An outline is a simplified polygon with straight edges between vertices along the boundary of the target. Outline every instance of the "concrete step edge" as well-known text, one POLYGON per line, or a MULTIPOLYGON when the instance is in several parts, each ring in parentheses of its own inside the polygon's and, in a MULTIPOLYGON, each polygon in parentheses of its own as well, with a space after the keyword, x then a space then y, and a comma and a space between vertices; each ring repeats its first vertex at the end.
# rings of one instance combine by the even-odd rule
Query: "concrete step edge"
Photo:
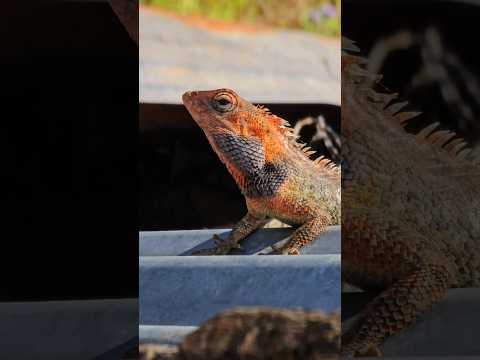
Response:
POLYGON ((288 256, 282 255, 254 256, 241 256, 237 255, 217 256, 183 256, 179 257, 171 256, 139 256, 139 265, 140 269, 153 266, 162 267, 188 268, 191 267, 207 267, 211 266, 218 267, 283 267, 287 266, 302 267, 341 266, 341 254, 327 254, 323 255, 288 256))
MULTIPOLYGON (((211 237, 216 233, 222 238, 226 238, 231 229, 202 229, 200 230, 147 231, 143 231, 139 233, 139 256, 166 256, 189 255, 194 251, 201 249, 213 247, 214 243, 211 237)), ((267 249, 274 244, 280 245, 286 243, 294 229, 290 228, 268 228, 258 230, 241 242, 244 251, 233 250, 231 254, 240 255, 251 255, 267 249)), ((339 226, 331 226, 314 241, 301 249, 301 254, 340 254, 341 250, 341 227, 339 226)))
POLYGON ((139 278, 140 302, 140 323, 146 325, 179 325, 196 326, 219 312, 238 306, 271 306, 276 307, 321 309, 325 311, 340 310, 340 282, 341 278, 340 255, 310 255, 306 256, 233 256, 189 257, 140 257, 140 274, 139 278))
POLYGON ((157 325, 139 325, 139 338, 140 344, 144 344, 149 343, 167 345, 175 345, 180 343, 185 336, 194 331, 199 327, 195 326, 179 326, 157 325))

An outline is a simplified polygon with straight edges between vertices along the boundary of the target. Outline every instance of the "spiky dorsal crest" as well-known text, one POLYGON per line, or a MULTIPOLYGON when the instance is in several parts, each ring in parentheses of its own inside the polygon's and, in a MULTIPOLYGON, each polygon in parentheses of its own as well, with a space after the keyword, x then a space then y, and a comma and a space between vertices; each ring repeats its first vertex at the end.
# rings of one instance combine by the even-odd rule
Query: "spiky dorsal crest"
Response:
MULTIPOLYGON (((342 77, 344 68, 345 74, 350 78, 353 83, 359 85, 359 89, 365 96, 370 103, 375 105, 386 114, 385 118, 390 120, 402 127, 406 135, 405 126, 409 120, 421 114, 420 112, 402 111, 408 104, 407 101, 399 102, 393 101, 398 98, 398 93, 383 93, 378 91, 373 87, 380 86, 381 75, 371 73, 365 69, 366 59, 360 56, 351 54, 351 52, 358 53, 360 50, 353 41, 344 37, 342 39, 342 77)), ((418 144, 426 144, 441 156, 443 155, 448 156, 452 159, 460 161, 466 160, 476 165, 480 165, 480 149, 476 151, 469 147, 466 141, 460 137, 453 131, 439 129, 440 124, 438 122, 427 126, 414 136, 418 144)))
POLYGON ((340 167, 335 163, 329 159, 323 156, 321 156, 315 159, 310 158, 317 152, 306 144, 299 141, 299 136, 295 133, 293 128, 290 123, 286 120, 279 117, 271 113, 269 109, 262 105, 257 105, 256 107, 262 114, 264 116, 270 120, 285 138, 287 142, 293 149, 297 150, 316 166, 320 167, 322 169, 327 169, 336 172, 336 171, 340 172, 340 167))

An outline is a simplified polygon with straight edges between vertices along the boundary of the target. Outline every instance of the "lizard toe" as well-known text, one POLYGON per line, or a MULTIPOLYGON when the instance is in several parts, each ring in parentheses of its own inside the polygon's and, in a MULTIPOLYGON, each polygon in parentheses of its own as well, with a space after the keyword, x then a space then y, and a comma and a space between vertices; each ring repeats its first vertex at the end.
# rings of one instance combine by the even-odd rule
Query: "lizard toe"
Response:
POLYGON ((300 255, 300 253, 298 249, 297 248, 293 248, 291 249, 286 249, 284 252, 284 254, 289 255, 300 255))
POLYGON ((229 253, 233 249, 238 249, 243 250, 239 244, 233 244, 230 242, 221 238, 216 234, 211 237, 215 244, 215 246, 211 248, 198 250, 191 253, 193 256, 218 255, 225 255, 229 253))

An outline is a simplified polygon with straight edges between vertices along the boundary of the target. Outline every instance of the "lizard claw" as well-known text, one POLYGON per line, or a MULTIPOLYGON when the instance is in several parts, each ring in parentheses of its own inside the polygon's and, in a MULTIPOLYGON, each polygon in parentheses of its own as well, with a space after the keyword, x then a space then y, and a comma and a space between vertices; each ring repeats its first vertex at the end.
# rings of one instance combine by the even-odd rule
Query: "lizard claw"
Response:
POLYGON ((300 255, 300 253, 298 249, 296 248, 292 248, 290 249, 286 249, 284 254, 291 255, 300 255))
POLYGON ((195 256, 218 255, 225 255, 229 253, 233 249, 242 249, 240 245, 235 243, 235 244, 230 243, 228 240, 224 240, 215 233, 212 237, 216 247, 194 251, 191 255, 195 256))
POLYGON ((221 238, 216 234, 215 233, 212 237, 217 247, 223 247, 230 246, 230 249, 233 250, 245 251, 243 247, 238 243, 231 244, 226 240, 224 240, 221 238))
POLYGON ((271 247, 274 251, 272 252, 277 253, 282 253, 282 247, 276 244, 272 244, 271 247))
POLYGON ((233 244, 232 249, 238 250, 242 252, 245 252, 245 249, 238 243, 234 245, 233 244))
POLYGON ((190 254, 193 256, 202 256, 215 255, 215 251, 213 251, 217 248, 210 248, 208 249, 202 249, 195 251, 194 251, 190 254))
POLYGON ((374 345, 367 345, 369 346, 361 350, 349 349, 342 349, 341 354, 342 359, 345 358, 349 358, 366 357, 370 358, 377 357, 382 357, 382 354, 378 347, 374 345))
POLYGON ((257 254, 260 255, 282 255, 283 253, 282 247, 276 244, 273 244, 269 247, 273 250, 269 252, 264 252, 257 254))
POLYGON ((273 250, 269 252, 258 253, 260 254, 258 255, 300 255, 299 249, 297 248, 291 248, 284 246, 276 244, 273 244, 269 247, 273 250))
POLYGON ((212 237, 212 238, 215 243, 215 245, 220 246, 221 246, 223 242, 224 244, 224 240, 221 238, 220 238, 218 234, 214 234, 212 237))

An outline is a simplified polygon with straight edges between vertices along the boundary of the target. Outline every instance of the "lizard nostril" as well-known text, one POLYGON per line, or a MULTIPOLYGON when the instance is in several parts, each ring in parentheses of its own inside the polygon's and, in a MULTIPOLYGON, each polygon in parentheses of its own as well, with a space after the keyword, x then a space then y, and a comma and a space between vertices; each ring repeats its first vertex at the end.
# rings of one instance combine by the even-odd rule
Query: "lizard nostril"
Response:
POLYGON ((195 91, 187 91, 189 92, 185 92, 182 96, 182 98, 185 102, 185 100, 189 100, 193 97, 197 95, 197 92, 195 91))

